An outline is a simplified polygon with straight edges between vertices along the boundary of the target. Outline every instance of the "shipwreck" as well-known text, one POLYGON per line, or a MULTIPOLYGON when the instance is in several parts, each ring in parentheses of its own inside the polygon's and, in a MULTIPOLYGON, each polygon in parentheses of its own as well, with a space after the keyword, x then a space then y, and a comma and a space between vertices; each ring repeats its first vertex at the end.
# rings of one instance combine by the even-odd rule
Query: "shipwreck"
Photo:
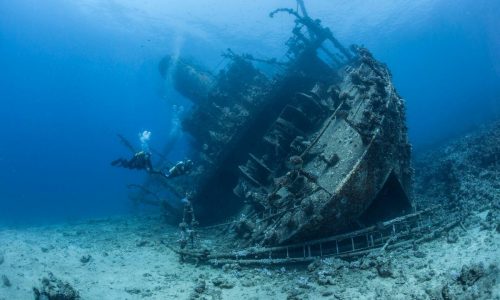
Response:
MULTIPOLYGON (((400 216, 415 213, 411 198, 412 169, 410 163, 411 147, 408 141, 405 119, 405 103, 392 84, 391 74, 387 66, 376 60, 366 48, 358 46, 344 47, 320 21, 310 18, 305 10, 277 9, 270 16, 280 13, 290 14, 296 21, 287 44, 288 50, 283 60, 256 58, 248 54, 237 54, 229 50, 223 55, 229 63, 217 74, 213 74, 202 67, 186 59, 166 57, 160 64, 162 75, 170 72, 175 88, 194 104, 182 121, 183 130, 193 137, 193 153, 191 159, 197 164, 189 176, 170 180, 152 177, 145 185, 150 189, 167 189, 170 197, 180 199, 188 195, 201 226, 223 223, 222 228, 239 247, 288 245, 368 228, 400 216)), ((167 204, 169 210, 176 212, 176 207, 167 204)), ((143 192, 141 197, 146 198, 151 196, 143 192)))

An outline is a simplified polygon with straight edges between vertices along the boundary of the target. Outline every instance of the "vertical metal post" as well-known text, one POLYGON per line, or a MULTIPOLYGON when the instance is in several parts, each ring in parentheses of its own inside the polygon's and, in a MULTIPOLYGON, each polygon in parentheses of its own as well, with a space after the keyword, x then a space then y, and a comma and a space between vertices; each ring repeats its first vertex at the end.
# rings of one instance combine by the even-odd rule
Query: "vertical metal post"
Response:
POLYGON ((286 257, 289 258, 289 249, 290 248, 286 247, 286 257))
POLYGON ((336 248, 336 254, 339 254, 339 251, 338 242, 339 241, 335 240, 336 248))
POLYGON ((375 246, 374 243, 373 235, 370 235, 371 243, 373 248, 375 246))
POLYGON ((355 249, 354 240, 352 236, 351 239, 352 251, 356 250, 355 249))
POLYGON ((306 255, 306 249, 304 244, 303 246, 303 256, 305 259, 306 255))
POLYGON ((320 257, 323 257, 322 244, 322 243, 319 244, 320 250, 320 257))
POLYGON ((311 257, 311 247, 312 246, 308 245, 308 256, 311 257))

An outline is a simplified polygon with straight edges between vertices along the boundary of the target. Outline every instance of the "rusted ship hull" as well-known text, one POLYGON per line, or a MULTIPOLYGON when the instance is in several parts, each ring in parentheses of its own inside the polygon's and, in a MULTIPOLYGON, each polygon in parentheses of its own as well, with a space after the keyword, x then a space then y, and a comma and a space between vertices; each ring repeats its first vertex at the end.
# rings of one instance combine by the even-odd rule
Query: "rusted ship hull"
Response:
MULTIPOLYGON (((265 190, 274 190, 272 198, 264 194, 268 204, 262 204, 264 215, 242 221, 249 232, 243 234, 252 243, 261 243, 269 245, 288 243, 345 230, 355 223, 371 223, 392 217, 399 213, 410 212, 411 204, 408 198, 411 177, 410 152, 405 126, 404 103, 393 88, 388 70, 382 65, 374 60, 366 50, 361 49, 359 56, 340 71, 343 81, 327 88, 336 92, 339 98, 334 101, 322 99, 333 95, 316 93, 317 102, 333 104, 326 109, 333 111, 316 130, 312 130, 311 135, 304 134, 303 139, 311 141, 305 150, 297 155, 303 160, 299 171, 293 170, 281 175, 292 177, 287 184, 266 186, 265 190)), ((246 173, 243 177, 249 184, 242 183, 243 186, 258 185, 246 173)), ((291 127, 299 128, 298 121, 287 120, 291 127)), ((250 194, 258 192, 258 188, 252 187, 250 194)), ((284 157, 291 157, 290 153, 284 157)), ((277 175, 274 171, 272 177, 277 175)), ((307 101, 302 97, 301 101, 307 101)))

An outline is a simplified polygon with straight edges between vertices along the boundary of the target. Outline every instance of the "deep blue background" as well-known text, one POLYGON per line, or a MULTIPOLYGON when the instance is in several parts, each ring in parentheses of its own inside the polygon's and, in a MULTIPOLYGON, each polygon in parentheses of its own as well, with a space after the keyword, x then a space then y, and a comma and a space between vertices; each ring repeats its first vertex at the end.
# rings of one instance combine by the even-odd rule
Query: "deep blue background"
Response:
MULTIPOLYGON (((144 174, 109 167, 110 160, 129 153, 114 136, 120 132, 136 143, 138 133, 146 129, 152 131, 152 147, 159 149, 163 147, 172 126, 172 104, 185 104, 184 100, 160 80, 156 64, 165 53, 175 53, 195 57, 212 69, 220 62, 219 54, 226 48, 253 53, 263 57, 280 56, 284 50, 283 45, 293 24, 290 18, 283 15, 270 20, 266 15, 274 8, 287 5, 293 7, 294 1, 197 1, 193 0, 164 2, 159 0, 129 1, 0 0, 0 223, 13 221, 26 222, 54 221, 127 212, 130 207, 125 183, 141 182, 144 174)), ((499 116, 500 80, 499 1, 370 1, 358 0, 348 1, 318 0, 307 3, 311 15, 322 19, 345 44, 354 43, 366 45, 377 58, 387 63, 392 71, 397 89, 407 101, 410 137, 417 151, 499 116)), ((181 143, 172 155, 172 159, 183 157, 184 147, 181 143)))

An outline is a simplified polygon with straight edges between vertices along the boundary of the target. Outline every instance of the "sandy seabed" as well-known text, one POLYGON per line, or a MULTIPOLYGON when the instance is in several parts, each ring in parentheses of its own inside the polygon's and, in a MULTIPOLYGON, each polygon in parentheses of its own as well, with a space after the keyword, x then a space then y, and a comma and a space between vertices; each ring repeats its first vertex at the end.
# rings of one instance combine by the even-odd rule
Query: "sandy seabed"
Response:
POLYGON ((327 259, 305 267, 292 266, 272 268, 241 268, 234 266, 215 268, 210 266, 181 263, 178 255, 169 250, 161 241, 171 241, 175 244, 177 229, 163 224, 159 218, 148 216, 127 216, 79 223, 17 229, 0 229, 0 274, 4 283, 0 282, 0 299, 34 299, 33 288, 41 286, 41 279, 50 273, 74 287, 83 299, 323 299, 441 299, 448 286, 458 285, 463 290, 471 289, 472 296, 500 299, 498 264, 500 259, 500 237, 496 228, 484 229, 480 222, 486 218, 488 211, 475 214, 463 227, 456 227, 448 234, 410 250, 397 250, 383 254, 384 266, 382 272, 377 258, 347 262, 336 259, 327 259), (460 286, 463 269, 479 265, 483 273, 469 286, 460 286))

